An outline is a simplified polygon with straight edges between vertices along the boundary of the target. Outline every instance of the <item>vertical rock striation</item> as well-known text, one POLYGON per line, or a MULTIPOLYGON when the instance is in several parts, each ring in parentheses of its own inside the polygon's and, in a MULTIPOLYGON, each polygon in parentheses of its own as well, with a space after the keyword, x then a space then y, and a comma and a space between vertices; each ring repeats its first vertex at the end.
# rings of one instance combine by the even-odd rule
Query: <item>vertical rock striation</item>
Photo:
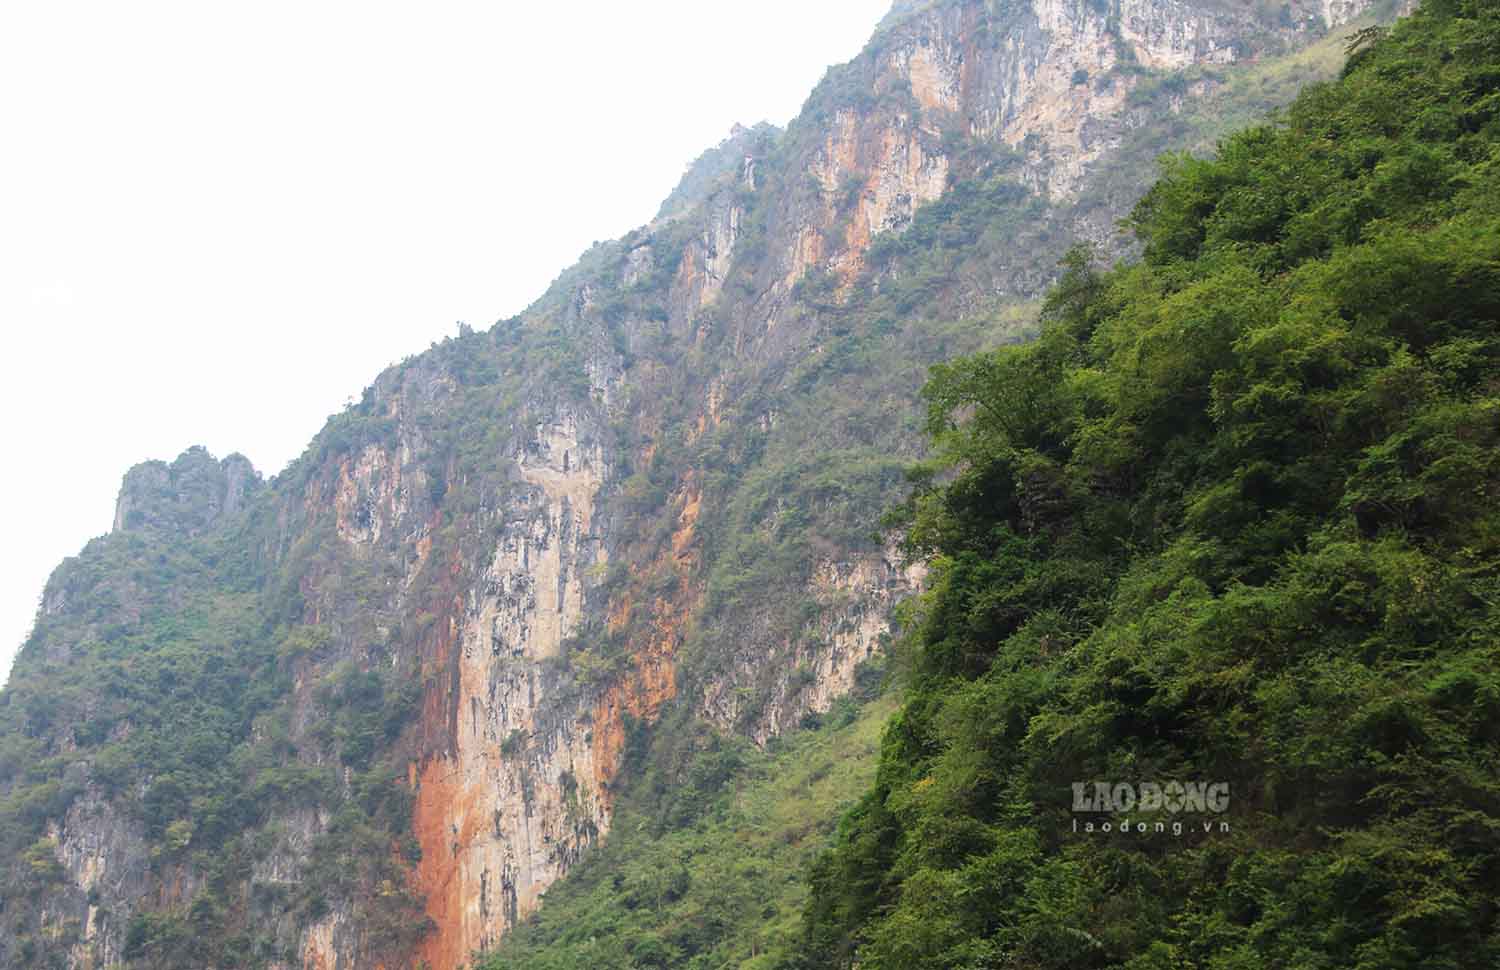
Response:
POLYGON ((578 627, 585 607, 585 575, 607 563, 607 548, 596 513, 596 501, 608 471, 602 449, 571 413, 537 427, 515 459, 524 486, 502 513, 503 529, 492 560, 484 567, 454 624, 450 656, 436 658, 451 667, 447 747, 419 767, 414 825, 423 851, 417 877, 436 928, 423 944, 422 955, 432 967, 457 967, 473 950, 492 945, 520 916, 535 909, 541 894, 609 825, 608 801, 603 795, 604 766, 596 762, 589 709, 576 703, 554 665, 567 635, 578 627))

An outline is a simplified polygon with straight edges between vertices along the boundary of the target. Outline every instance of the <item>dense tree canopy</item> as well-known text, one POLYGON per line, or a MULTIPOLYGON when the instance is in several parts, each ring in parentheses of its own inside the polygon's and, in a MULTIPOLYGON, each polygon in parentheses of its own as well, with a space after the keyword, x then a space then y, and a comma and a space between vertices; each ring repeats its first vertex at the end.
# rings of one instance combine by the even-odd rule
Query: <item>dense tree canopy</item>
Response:
POLYGON ((1487 968, 1500 966, 1500 338, 1500 7, 1478 0, 1435 1, 1385 36, 1360 36, 1341 80, 1307 90, 1281 118, 1228 139, 1213 160, 1174 157, 1133 216, 1144 258, 1103 273, 1077 252, 1048 302, 1040 340, 939 367, 927 392, 938 453, 900 517, 915 551, 932 559, 932 586, 915 619, 907 703, 886 731, 878 779, 815 868, 799 966, 866 968, 1487 968), (1227 781, 1231 805, 1209 833, 1104 835, 1075 832, 1074 781, 1227 781))

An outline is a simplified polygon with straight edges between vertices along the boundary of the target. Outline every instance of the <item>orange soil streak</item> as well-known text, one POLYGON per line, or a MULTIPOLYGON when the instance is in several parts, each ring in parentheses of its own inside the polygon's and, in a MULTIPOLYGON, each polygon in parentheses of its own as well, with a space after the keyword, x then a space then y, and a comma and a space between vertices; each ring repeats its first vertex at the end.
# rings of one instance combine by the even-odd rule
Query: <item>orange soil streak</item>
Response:
POLYGON ((423 765, 413 817, 413 828, 422 850, 422 858, 418 868, 418 881, 426 898, 428 915, 437 926, 420 945, 420 958, 435 970, 450 970, 467 961, 470 955, 462 950, 462 917, 464 906, 461 881, 458 877, 458 857, 454 851, 455 844, 463 844, 472 838, 472 812, 464 812, 465 830, 455 833, 449 827, 447 821, 456 805, 464 800, 464 791, 447 758, 434 757, 423 765))
POLYGON ((685 565, 690 558, 689 549, 694 537, 696 524, 701 510, 701 494, 695 490, 688 494, 682 511, 679 516, 680 527, 672 536, 672 547, 674 558, 680 565, 685 565))
MULTIPOLYGON (((471 845, 481 834, 484 813, 475 809, 482 793, 467 790, 449 754, 450 710, 462 699, 452 694, 447 674, 456 649, 457 623, 452 617, 440 621, 428 653, 430 665, 441 674, 425 695, 421 726, 426 754, 420 764, 409 765, 408 780, 416 789, 412 828, 423 853, 414 877, 435 927, 419 945, 417 956, 433 970, 453 970, 471 960, 465 949, 463 882, 457 846, 471 845), (461 819, 456 831, 449 819, 461 819)), ((698 592, 688 579, 696 570, 697 552, 692 543, 702 502, 697 489, 688 486, 672 544, 672 566, 681 578, 674 596, 652 603, 651 631, 635 654, 634 669, 600 696, 592 708, 593 752, 592 767, 597 795, 608 808, 610 786, 618 772, 625 745, 625 715, 649 721, 657 718, 663 705, 676 696, 675 656, 698 592)), ((629 624, 633 607, 628 595, 610 606, 608 622, 615 630, 629 624)), ((453 600, 453 618, 461 614, 461 601, 453 600)))
POLYGON ((674 653, 681 638, 681 611, 663 600, 657 600, 655 633, 647 650, 636 656, 634 669, 625 680, 606 691, 595 704, 593 711, 594 735, 594 774, 596 789, 605 799, 618 771, 625 745, 625 715, 644 720, 654 720, 665 703, 676 696, 674 653))
MULTIPOLYGON (((427 914, 435 925, 418 946, 418 957, 433 970, 451 970, 468 961, 470 954, 461 951, 463 902, 454 846, 457 840, 445 821, 463 797, 461 781, 453 775, 448 753, 452 745, 450 714, 460 699, 451 689, 459 617, 463 610, 462 599, 455 594, 449 601, 450 614, 438 617, 425 653, 428 668, 434 673, 425 692, 420 723, 422 761, 408 766, 408 779, 416 789, 413 810, 413 832, 423 853, 414 874, 417 889, 426 900, 427 914)), ((450 594, 462 569, 456 552, 444 584, 450 594)))
MULTIPOLYGON (((698 555, 692 543, 701 509, 701 491, 690 482, 686 485, 679 525, 671 540, 673 565, 681 578, 676 596, 671 600, 658 598, 653 605, 653 629, 648 642, 635 655, 635 665, 630 675, 601 695, 593 710, 594 738, 594 770, 596 789, 606 799, 621 762, 625 744, 624 716, 655 721, 663 705, 676 696, 675 656, 696 596, 688 578, 694 573, 698 555)), ((628 596, 613 607, 608 620, 611 629, 620 629, 628 623, 633 609, 628 596)))

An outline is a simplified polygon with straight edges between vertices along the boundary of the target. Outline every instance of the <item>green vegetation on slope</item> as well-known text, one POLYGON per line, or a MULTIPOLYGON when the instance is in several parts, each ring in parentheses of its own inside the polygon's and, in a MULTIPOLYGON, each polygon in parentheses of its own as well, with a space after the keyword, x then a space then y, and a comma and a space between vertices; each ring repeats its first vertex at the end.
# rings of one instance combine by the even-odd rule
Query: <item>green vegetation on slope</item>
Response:
POLYGON ((631 753, 642 776, 620 803, 609 839, 551 892, 538 915, 520 927, 498 952, 481 963, 482 970, 625 970, 629 968, 771 968, 784 960, 806 898, 805 866, 826 845, 839 811, 851 804, 872 781, 881 728, 895 708, 891 700, 873 702, 861 709, 848 699, 840 703, 820 727, 764 754, 745 741, 670 722, 659 727, 653 744, 641 732, 631 753))
MULTIPOLYGON (((150 874, 124 873, 134 884, 189 886, 148 914, 105 902, 98 920, 124 934, 133 967, 259 966, 292 961, 300 928, 337 910, 380 948, 414 939, 425 927, 420 900, 399 888, 416 851, 409 837, 409 797, 394 771, 419 751, 407 721, 430 672, 413 652, 441 611, 442 575, 428 567, 394 608, 401 577, 391 536, 372 558, 336 555, 328 507, 298 518, 310 488, 370 444, 413 446, 414 518, 436 521, 434 562, 483 562, 501 527, 485 513, 503 505, 517 415, 552 400, 588 401, 591 363, 617 357, 632 402, 613 427, 625 489, 609 499, 630 523, 629 561, 661 564, 637 578, 618 566, 598 590, 603 598, 634 582, 647 600, 672 586, 673 492, 687 479, 703 485, 702 550, 708 599, 681 654, 684 682, 729 670, 735 649, 759 656, 810 635, 806 572, 818 557, 876 548, 871 514, 908 490, 901 469, 922 447, 921 417, 910 404, 930 362, 1017 338, 1033 326, 1032 304, 1003 304, 1038 292, 1066 244, 1071 214, 1136 195, 1138 162, 1275 102, 1321 59, 1212 70, 1229 83, 1208 109, 1171 114, 1167 106, 1207 69, 1137 89, 1132 141, 1073 210, 1052 208, 1005 178, 1016 158, 988 149, 967 179, 870 252, 870 270, 849 294, 831 293, 831 277, 809 275, 787 312, 808 343, 739 365, 731 353, 734 313, 765 288, 770 215, 806 178, 791 144, 766 145, 755 191, 744 190, 745 228, 724 298, 705 311, 701 343, 671 329, 666 295, 684 247, 701 227, 691 219, 652 229, 655 269, 628 288, 612 288, 636 239, 595 248, 539 306, 547 311, 445 342, 382 377, 382 390, 336 418, 247 518, 186 539, 123 532, 100 540, 58 572, 68 604, 43 618, 0 705, 0 963, 61 967, 85 928, 50 900, 94 903, 97 892, 69 886, 46 828, 72 809, 120 819, 127 838, 143 838, 150 874), (691 433, 704 386, 722 373, 731 389, 722 426, 691 433), (297 859, 281 859, 303 822, 316 816, 331 823, 297 859), (601 297, 598 313, 572 313, 574 294, 587 281, 601 297), (410 386, 399 422, 389 412, 394 385, 410 386), (630 465, 644 434, 654 457, 630 465)), ((557 888, 540 923, 517 937, 529 964, 602 959, 567 933, 566 913, 618 944, 610 959, 676 966, 781 961, 806 891, 795 869, 830 836, 831 820, 874 770, 874 745, 793 740, 795 754, 769 758, 722 741, 697 754, 702 725, 682 716, 658 727, 611 840, 597 862, 557 888), (705 866, 700 888, 733 870, 770 908, 734 904, 710 914, 696 892, 645 910, 600 875, 608 865, 643 872, 659 837, 705 866), (798 795, 777 785, 837 754, 837 769, 798 795), (776 807, 753 819, 719 799, 734 786, 776 807), (658 786, 681 783, 706 800, 690 809, 658 786), (773 845, 778 868, 749 866, 773 845), (792 806, 809 827, 792 832, 792 806)), ((625 646, 640 629, 608 631, 601 622, 570 639, 556 665, 583 688, 607 681, 629 662, 625 646)), ((843 74, 844 91, 817 104, 870 109, 873 97, 856 73, 843 74)), ((742 720, 757 718, 773 693, 769 682, 747 688, 742 720)), ((677 201, 697 197, 729 154, 719 154, 677 201)), ((910 90, 883 94, 889 110, 910 110, 910 90)), ((805 140, 824 137, 815 111, 798 131, 805 140)))
MULTIPOLYGON (((296 956, 275 941, 275 922, 307 923, 354 898, 368 899, 372 937, 397 947, 426 930, 419 899, 404 889, 377 895, 372 887, 405 884, 399 849, 410 862, 410 793, 385 754, 415 712, 421 683, 386 663, 371 672, 340 665, 313 688, 325 717, 308 732, 325 759, 299 758, 293 734, 292 680, 297 661, 330 645, 329 627, 301 625, 301 579, 331 553, 316 536, 296 544, 276 571, 258 556, 276 523, 264 502, 198 535, 184 530, 211 518, 206 509, 169 500, 150 528, 128 528, 97 539, 57 571, 48 586, 45 609, 0 702, 0 909, 9 937, 0 941, 0 963, 37 968, 69 966, 68 945, 84 931, 78 920, 45 920, 47 893, 69 892, 47 825, 75 810, 114 840, 112 862, 125 869, 138 839, 147 870, 110 873, 112 879, 186 884, 182 897, 152 912, 118 912, 107 906, 97 885, 88 895, 98 920, 122 927, 125 959, 136 967, 263 967, 296 956), (292 864, 297 874, 246 895, 248 873, 270 860, 279 818, 315 812, 331 820, 292 864)), ((172 466, 187 476, 213 461, 195 448, 172 466)))
POLYGON ((1500 9, 1477 0, 1433 2, 1381 42, 1362 37, 1341 81, 1307 90, 1279 123, 1232 137, 1212 162, 1177 158, 1135 212, 1144 261, 1098 275, 1080 254, 1048 301, 1040 340, 939 368, 927 392, 941 457, 901 518, 935 570, 918 619, 910 695, 884 738, 878 779, 815 868, 797 967, 928 968, 1488 968, 1500 965, 1500 339, 1500 9), (1071 783, 1092 780, 1229 782, 1228 831, 1090 836, 1075 831, 1071 783))

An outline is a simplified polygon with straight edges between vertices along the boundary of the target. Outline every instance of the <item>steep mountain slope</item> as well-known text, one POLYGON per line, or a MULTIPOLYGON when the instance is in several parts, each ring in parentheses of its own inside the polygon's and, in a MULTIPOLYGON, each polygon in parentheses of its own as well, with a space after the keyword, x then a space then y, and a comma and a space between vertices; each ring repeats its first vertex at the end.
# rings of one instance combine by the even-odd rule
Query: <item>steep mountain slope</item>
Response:
POLYGON ((1338 48, 1326 32, 1372 5, 1308 0, 1271 7, 1171 0, 900 3, 856 62, 832 70, 788 131, 742 130, 696 165, 653 224, 590 252, 522 317, 445 342, 385 373, 282 474, 264 483, 239 458, 217 463, 199 451, 127 475, 114 530, 58 569, 0 706, 1 965, 18 966, 455 967, 502 937, 610 829, 629 751, 713 729, 768 744, 868 678, 898 601, 922 576, 872 535, 882 510, 905 493, 904 466, 924 449, 917 394, 929 363, 1024 336, 1059 257, 1076 236, 1124 251, 1114 225, 1144 184, 1157 149, 1201 145, 1230 117, 1272 105, 1330 62, 1298 51, 1338 48), (647 726, 675 712, 653 743, 647 726))
POLYGON ((915 626, 910 691, 884 738, 878 778, 815 871, 796 967, 925 968, 1493 968, 1500 956, 1500 517, 1500 6, 1479 0, 1432 2, 1385 37, 1363 34, 1341 81, 1307 90, 1276 125, 1251 128, 1225 143, 1215 161, 1178 159, 1134 212, 1145 258, 1102 275, 1080 257, 1047 302, 1039 340, 939 367, 927 392, 940 457, 907 509, 910 541, 933 565, 915 626))

